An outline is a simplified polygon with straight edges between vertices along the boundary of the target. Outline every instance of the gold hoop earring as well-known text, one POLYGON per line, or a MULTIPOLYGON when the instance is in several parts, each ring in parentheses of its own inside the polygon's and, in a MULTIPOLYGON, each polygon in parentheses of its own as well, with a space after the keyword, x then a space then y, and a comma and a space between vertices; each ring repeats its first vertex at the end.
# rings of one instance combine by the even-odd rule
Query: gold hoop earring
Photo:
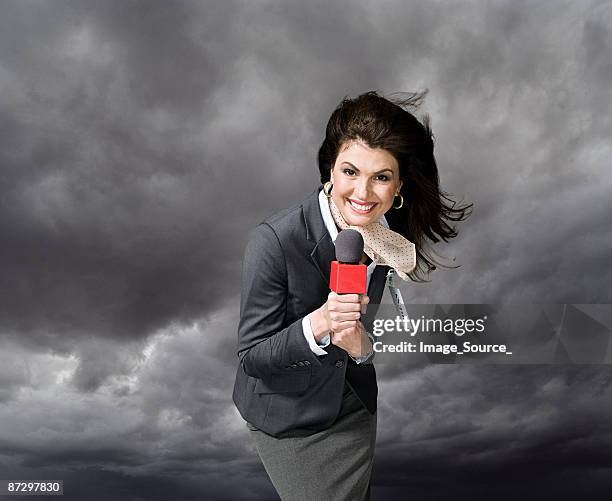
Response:
POLYGON ((399 192, 394 198, 394 199, 399 196, 400 198, 400 202, 399 206, 392 205, 394 206, 391 206, 395 209, 399 209, 403 207, 404 201, 403 197, 399 192))
POLYGON ((327 198, 331 198, 331 191, 333 187, 333 185, 331 181, 327 181, 323 186, 323 191, 327 198))

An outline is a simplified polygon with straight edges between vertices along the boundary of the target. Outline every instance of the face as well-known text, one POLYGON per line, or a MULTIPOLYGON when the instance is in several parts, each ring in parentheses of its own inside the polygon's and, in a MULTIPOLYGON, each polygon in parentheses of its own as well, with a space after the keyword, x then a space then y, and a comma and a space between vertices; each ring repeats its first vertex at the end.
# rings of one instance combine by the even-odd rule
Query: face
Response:
POLYGON ((331 180, 333 184, 331 195, 336 205, 349 225, 358 226, 365 226, 376 221, 392 207, 395 195, 399 193, 402 184, 397 160, 388 151, 379 148, 372 149, 362 142, 356 141, 344 145, 339 153, 331 172, 331 180))

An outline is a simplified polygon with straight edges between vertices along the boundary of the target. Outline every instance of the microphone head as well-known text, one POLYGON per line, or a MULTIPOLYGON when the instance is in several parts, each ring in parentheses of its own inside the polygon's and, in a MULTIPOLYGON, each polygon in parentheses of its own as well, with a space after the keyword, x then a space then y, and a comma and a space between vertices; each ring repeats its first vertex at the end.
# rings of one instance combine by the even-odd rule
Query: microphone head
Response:
POLYGON ((362 235, 357 230, 351 229, 347 229, 339 232, 335 241, 335 248, 336 258, 338 262, 350 264, 359 264, 363 254, 364 243, 362 235))

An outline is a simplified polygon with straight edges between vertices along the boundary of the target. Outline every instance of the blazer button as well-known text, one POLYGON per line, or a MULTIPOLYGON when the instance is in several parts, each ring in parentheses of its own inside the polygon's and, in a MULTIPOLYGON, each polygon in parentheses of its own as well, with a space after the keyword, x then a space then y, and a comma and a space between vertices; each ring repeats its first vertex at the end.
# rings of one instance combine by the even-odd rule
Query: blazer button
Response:
POLYGON ((297 364, 293 363, 289 366, 292 368, 296 368, 297 366, 297 364))
POLYGON ((345 363, 341 360, 339 360, 335 362, 335 366, 338 368, 342 368, 344 364, 345 363))
POLYGON ((311 365, 310 361, 306 360, 305 362, 304 360, 304 364, 305 366, 309 366, 311 365))
POLYGON ((305 365, 303 361, 298 361, 297 364, 298 366, 303 367, 305 365))

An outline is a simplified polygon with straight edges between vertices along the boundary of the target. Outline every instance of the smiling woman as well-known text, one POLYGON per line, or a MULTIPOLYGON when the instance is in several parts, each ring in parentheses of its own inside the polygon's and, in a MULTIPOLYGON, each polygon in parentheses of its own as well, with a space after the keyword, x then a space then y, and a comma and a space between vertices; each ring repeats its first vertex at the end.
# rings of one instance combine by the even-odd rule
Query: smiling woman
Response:
POLYGON ((443 220, 461 220, 469 209, 446 206, 438 185, 438 173, 433 154, 433 140, 427 122, 422 124, 400 104, 415 106, 422 96, 416 94, 398 105, 370 91, 354 99, 344 99, 332 114, 318 155, 322 184, 306 200, 267 219, 254 230, 244 256, 237 371, 233 399, 251 432, 260 457, 276 490, 284 501, 312 500, 355 501, 369 499, 376 433, 378 387, 373 363, 372 322, 384 290, 386 276, 392 267, 403 280, 417 279, 417 268, 435 269, 422 248, 426 237, 434 242, 457 235, 443 220), (337 294, 329 291, 330 262, 335 259, 334 243, 340 230, 351 227, 363 235, 367 277, 367 296, 356 294, 337 294), (369 302, 371 316, 362 319, 363 306, 369 302))

